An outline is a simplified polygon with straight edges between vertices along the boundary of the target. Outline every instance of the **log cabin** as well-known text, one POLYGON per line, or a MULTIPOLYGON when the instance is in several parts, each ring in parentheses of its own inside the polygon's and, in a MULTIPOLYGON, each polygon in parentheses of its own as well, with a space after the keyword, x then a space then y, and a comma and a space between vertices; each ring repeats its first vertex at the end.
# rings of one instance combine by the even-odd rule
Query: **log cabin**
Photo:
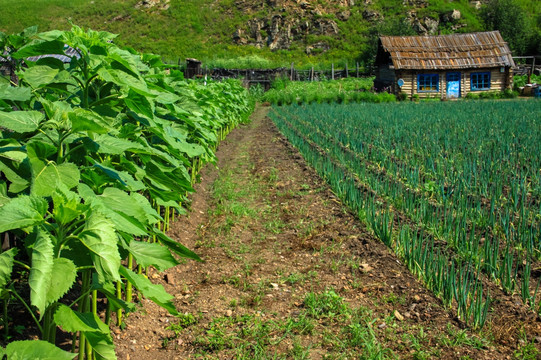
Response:
POLYGON ((376 60, 376 77, 374 84, 376 90, 383 90, 412 99, 416 97, 426 98, 454 99, 466 96, 469 92, 502 91, 512 88, 513 70, 515 65, 508 45, 503 39, 499 31, 431 36, 383 36, 379 38, 376 60))

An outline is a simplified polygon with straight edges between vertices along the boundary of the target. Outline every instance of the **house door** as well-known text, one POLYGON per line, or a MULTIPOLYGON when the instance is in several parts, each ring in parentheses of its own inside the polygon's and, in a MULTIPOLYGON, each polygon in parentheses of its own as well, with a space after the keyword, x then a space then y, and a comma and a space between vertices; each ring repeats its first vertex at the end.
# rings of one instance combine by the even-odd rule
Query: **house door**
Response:
POLYGON ((447 86, 447 91, 446 96, 448 99, 452 99, 459 98, 461 95, 461 88, 460 84, 461 76, 460 72, 451 72, 446 74, 447 86))

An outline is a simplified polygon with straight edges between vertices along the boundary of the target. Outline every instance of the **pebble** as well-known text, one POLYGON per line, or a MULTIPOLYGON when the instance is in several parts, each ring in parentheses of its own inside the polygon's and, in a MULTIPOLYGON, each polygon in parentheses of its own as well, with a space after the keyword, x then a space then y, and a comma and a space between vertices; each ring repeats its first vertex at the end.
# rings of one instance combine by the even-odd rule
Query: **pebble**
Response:
POLYGON ((419 302, 421 299, 419 295, 414 295, 413 299, 417 302, 419 302))
POLYGON ((226 316, 229 317, 231 317, 233 313, 232 310, 228 309, 226 312, 226 316))
POLYGON ((164 275, 164 279, 168 284, 173 285, 175 285, 175 283, 172 277, 173 276, 171 276, 167 274, 164 275))

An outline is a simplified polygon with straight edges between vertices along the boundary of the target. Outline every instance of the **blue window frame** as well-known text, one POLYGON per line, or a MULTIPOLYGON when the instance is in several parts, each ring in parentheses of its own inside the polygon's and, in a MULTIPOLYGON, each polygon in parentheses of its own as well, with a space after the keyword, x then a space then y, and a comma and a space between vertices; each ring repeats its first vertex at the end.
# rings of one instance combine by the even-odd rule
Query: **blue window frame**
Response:
POLYGON ((418 77, 417 81, 418 89, 419 92, 438 92, 439 90, 439 75, 437 74, 419 74, 418 77))
POLYGON ((474 91, 489 90, 491 86, 491 73, 489 72, 473 72, 475 73, 471 73, 471 90, 474 91))

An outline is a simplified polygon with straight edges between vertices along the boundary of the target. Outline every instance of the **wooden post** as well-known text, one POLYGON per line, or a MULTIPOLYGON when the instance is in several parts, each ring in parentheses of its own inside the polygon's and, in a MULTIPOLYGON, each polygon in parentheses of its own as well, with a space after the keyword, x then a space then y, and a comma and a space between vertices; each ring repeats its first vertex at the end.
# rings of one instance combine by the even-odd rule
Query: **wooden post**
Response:
POLYGON ((291 65, 290 78, 291 81, 295 80, 294 79, 294 64, 292 61, 291 65))
POLYGON ((333 80, 335 79, 334 68, 334 63, 332 63, 331 70, 331 79, 333 80))
POLYGON ((346 76, 344 77, 348 78, 349 76, 348 64, 346 61, 345 68, 345 74, 346 76))
POLYGON ((314 68, 312 65, 311 72, 311 80, 313 83, 314 79, 314 68))
POLYGON ((356 62, 356 77, 359 78, 359 64, 360 63, 356 62))

